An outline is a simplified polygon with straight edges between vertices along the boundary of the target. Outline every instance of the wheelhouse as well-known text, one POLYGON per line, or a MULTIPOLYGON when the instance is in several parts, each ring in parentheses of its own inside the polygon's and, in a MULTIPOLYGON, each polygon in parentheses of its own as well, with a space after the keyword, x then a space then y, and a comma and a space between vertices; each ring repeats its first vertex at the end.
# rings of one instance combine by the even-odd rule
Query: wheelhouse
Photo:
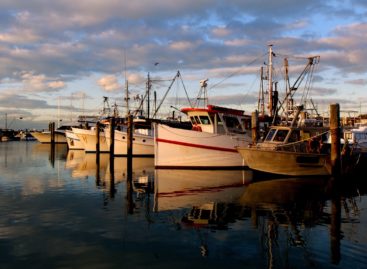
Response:
POLYGON ((240 134, 244 134, 246 130, 250 128, 251 117, 244 114, 244 110, 239 110, 210 105, 208 105, 207 108, 183 108, 181 111, 186 114, 189 118, 193 126, 193 130, 206 132, 211 133, 226 134, 235 133, 240 134))

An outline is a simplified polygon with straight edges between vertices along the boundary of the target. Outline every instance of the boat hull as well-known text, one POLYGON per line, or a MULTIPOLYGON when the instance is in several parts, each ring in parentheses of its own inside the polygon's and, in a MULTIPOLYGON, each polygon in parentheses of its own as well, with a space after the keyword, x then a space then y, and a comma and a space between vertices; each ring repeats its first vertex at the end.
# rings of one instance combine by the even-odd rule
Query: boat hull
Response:
POLYGON ((236 148, 243 157, 249 168, 259 171, 274 174, 292 176, 316 176, 331 175, 331 171, 328 159, 328 155, 324 154, 317 154, 303 153, 279 151, 255 148, 243 147, 236 148))
POLYGON ((65 133, 66 139, 68 146, 69 149, 74 150, 83 150, 84 148, 84 144, 81 142, 79 138, 74 132, 70 130, 66 130, 65 133))
MULTIPOLYGON (((41 143, 51 143, 51 132, 47 131, 43 131, 45 132, 30 132, 31 135, 35 138, 41 143)), ((67 143, 66 138, 64 133, 55 132, 55 143, 67 143)))
MULTIPOLYGON (((133 137, 133 141, 132 152, 133 156, 150 156, 150 157, 154 156, 154 137, 151 135, 134 132, 133 137)), ((127 132, 115 130, 114 136, 114 156, 127 156, 127 132)), ((106 136, 106 143, 109 148, 111 144, 111 139, 107 134, 106 136)), ((104 133, 109 134, 109 128, 106 128, 104 133)))
MULTIPOLYGON (((90 153, 96 152, 96 143, 97 145, 96 130, 94 129, 86 129, 72 128, 72 130, 78 137, 83 144, 83 145, 85 152, 90 153)), ((102 130, 100 133, 99 139, 100 151, 102 154, 103 152, 108 153, 109 151, 109 147, 107 146, 105 134, 102 130)))
POLYGON ((234 147, 239 146, 245 146, 250 142, 243 137, 224 135, 174 128, 161 124, 154 124, 155 162, 155 168, 200 169, 225 169, 244 168, 246 165, 241 156, 234 147))

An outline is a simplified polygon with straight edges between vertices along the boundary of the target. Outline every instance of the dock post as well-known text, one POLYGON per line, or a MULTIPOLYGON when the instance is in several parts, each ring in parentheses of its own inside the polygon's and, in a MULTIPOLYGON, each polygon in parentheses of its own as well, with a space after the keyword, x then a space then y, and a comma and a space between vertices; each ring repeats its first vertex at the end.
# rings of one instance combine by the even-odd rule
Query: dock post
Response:
POLYGON ((97 122, 96 125, 95 133, 96 135, 96 164, 99 169, 100 157, 100 122, 97 122))
POLYGON ((55 122, 51 122, 49 125, 49 127, 51 135, 51 141, 50 141, 53 146, 55 143, 55 122))
POLYGON ((127 170, 128 176, 131 175, 132 175, 132 164, 133 146, 133 120, 132 115, 129 115, 128 118, 127 137, 127 170))
POLYGON ((330 157, 331 163, 331 171, 333 176, 335 177, 339 177, 341 173, 341 151, 340 141, 341 137, 340 122, 340 107, 338 103, 334 104, 330 104, 330 125, 331 147, 330 157))
POLYGON ((96 137, 96 154, 99 154, 100 152, 100 122, 97 122, 96 125, 95 133, 96 137))
POLYGON ((114 153, 115 136, 115 119, 113 118, 111 118, 109 122, 110 127, 109 131, 110 129, 109 137, 110 135, 110 147, 109 149, 110 155, 113 159, 114 153))
POLYGON ((55 161, 55 124, 54 122, 50 122, 49 124, 50 138, 50 159, 52 167, 54 167, 55 161))
POLYGON ((251 119, 252 138, 252 144, 255 145, 257 143, 258 139, 258 112, 256 109, 255 112, 252 112, 251 119))
POLYGON ((109 168, 110 176, 110 197, 113 198, 114 198, 115 190, 115 185, 114 162, 114 158, 115 138, 115 118, 110 118, 109 123, 110 128, 109 129, 109 134, 105 134, 105 135, 109 135, 110 139, 110 146, 109 150, 110 158, 109 157, 110 164, 109 168))
POLYGON ((132 115, 128 115, 127 137, 127 202, 128 212, 129 214, 133 214, 134 207, 133 198, 133 194, 132 169, 132 165, 133 145, 133 119, 132 115))

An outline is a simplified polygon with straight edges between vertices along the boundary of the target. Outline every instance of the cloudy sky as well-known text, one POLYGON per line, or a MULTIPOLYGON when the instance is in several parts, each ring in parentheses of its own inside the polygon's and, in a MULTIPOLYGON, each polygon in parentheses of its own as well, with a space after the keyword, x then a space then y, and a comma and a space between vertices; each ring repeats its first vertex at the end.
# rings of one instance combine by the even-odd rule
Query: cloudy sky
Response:
MULTIPOLYGON (((208 95, 210 103, 244 109, 249 112, 256 109, 260 83, 260 67, 267 63, 266 56, 269 44, 273 44, 275 74, 280 94, 284 93, 282 66, 283 58, 288 57, 292 84, 307 63, 308 56, 320 55, 320 61, 315 68, 311 87, 307 94, 322 114, 326 112, 330 103, 340 102, 341 110, 367 113, 366 73, 367 52, 367 2, 363 0, 308 1, 290 0, 176 0, 136 0, 132 1, 120 0, 53 0, 1 0, 0 8, 0 128, 5 128, 5 118, 9 128, 46 128, 49 121, 68 121, 81 114, 98 114, 103 107, 103 96, 109 97, 110 105, 116 103, 124 114, 123 100, 125 92, 125 79, 129 82, 131 105, 136 106, 133 96, 144 94, 148 72, 159 102, 178 70, 182 76, 171 85, 168 101, 175 107, 184 106, 185 89, 190 98, 196 98, 200 89, 200 80, 208 79, 208 95)), ((305 95, 300 89, 294 97, 305 95)), ((170 113, 167 108, 160 113, 170 113)))

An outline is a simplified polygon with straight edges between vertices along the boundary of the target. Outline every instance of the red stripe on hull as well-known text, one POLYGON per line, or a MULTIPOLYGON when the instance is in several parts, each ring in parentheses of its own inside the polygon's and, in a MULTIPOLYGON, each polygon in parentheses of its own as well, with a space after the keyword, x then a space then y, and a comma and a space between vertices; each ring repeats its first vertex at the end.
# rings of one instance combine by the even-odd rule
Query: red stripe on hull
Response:
POLYGON ((164 139, 156 138, 156 142, 159 142, 173 144, 190 147, 207 149, 212 150, 229 152, 236 153, 238 153, 238 151, 234 149, 231 149, 218 147, 203 145, 194 144, 190 143, 176 141, 164 139))

